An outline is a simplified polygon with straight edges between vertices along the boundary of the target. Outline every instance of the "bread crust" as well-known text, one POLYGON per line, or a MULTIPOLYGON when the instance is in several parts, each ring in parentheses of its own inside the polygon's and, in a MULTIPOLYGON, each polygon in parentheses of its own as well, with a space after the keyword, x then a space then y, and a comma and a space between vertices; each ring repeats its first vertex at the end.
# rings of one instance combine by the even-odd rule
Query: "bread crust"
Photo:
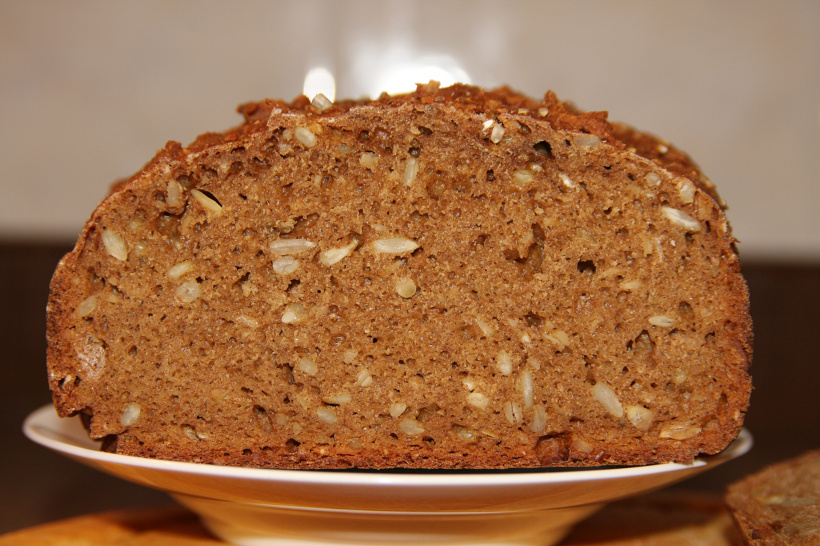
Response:
POLYGON ((769 466, 730 485, 725 498, 735 521, 749 545, 820 545, 820 448, 769 466))
POLYGON ((47 326, 49 382, 59 415, 86 414, 92 437, 105 439, 107 448, 124 454, 221 464, 291 468, 497 468, 682 462, 724 449, 739 432, 749 400, 752 333, 747 291, 729 226, 714 188, 686 155, 654 137, 607 121, 605 112, 582 113, 548 93, 538 102, 504 88, 493 91, 459 85, 444 89, 430 83, 407 95, 337 103, 321 112, 302 96, 291 103, 268 100, 239 107, 246 123, 227 132, 203 134, 187 147, 170 141, 139 173, 117 185, 88 220, 73 251, 60 262, 51 283, 47 326), (379 249, 384 240, 400 248, 379 249))

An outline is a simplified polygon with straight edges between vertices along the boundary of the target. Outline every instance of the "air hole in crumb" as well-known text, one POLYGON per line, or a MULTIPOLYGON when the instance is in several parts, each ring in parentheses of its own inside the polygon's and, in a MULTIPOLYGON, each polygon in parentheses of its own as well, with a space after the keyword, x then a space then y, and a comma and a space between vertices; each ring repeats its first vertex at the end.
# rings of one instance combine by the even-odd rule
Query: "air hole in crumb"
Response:
POLYGON ((243 276, 233 283, 233 287, 237 289, 242 289, 242 285, 248 281, 250 276, 250 272, 246 272, 243 276))
POLYGON ((410 215, 410 219, 416 222, 422 221, 429 220, 429 214, 425 213, 421 214, 418 210, 414 210, 410 215))
POLYGON ((536 313, 530 312, 525 315, 525 320, 528 326, 537 329, 544 323, 544 319, 536 313))
POLYGON ((596 271, 596 267, 592 260, 580 260, 577 264, 577 268, 579 272, 584 273, 590 275, 594 274, 596 271))
MULTIPOLYGON (((283 377, 288 384, 295 385, 296 383, 293 373, 293 367, 289 364, 285 364, 281 366, 283 377)), ((286 403, 290 403, 289 399, 286 395, 284 402, 286 403)))
POLYGON ((439 200, 449 188, 448 180, 442 171, 436 171, 435 177, 429 179, 426 186, 427 193, 430 198, 434 200, 439 200))
POLYGON ((300 284, 300 282, 298 279, 294 279, 292 280, 291 280, 286 290, 287 293, 289 293, 296 289, 300 284))
POLYGON ((297 450, 300 444, 301 443, 296 440, 292 438, 290 438, 285 442, 285 446, 286 448, 289 452, 293 452, 297 450))
POLYGON ((491 182, 495 180, 495 178, 494 171, 491 169, 486 172, 486 180, 489 182, 491 182))
POLYGON ((462 336, 465 340, 472 340, 476 338, 476 333, 472 325, 465 325, 460 327, 458 331, 462 336))
POLYGON ((655 345, 651 338, 646 330, 643 330, 635 339, 631 340, 627 343, 627 350, 639 354, 648 354, 653 352, 655 345))
POLYGON ((184 174, 177 177, 176 180, 185 190, 189 189, 195 185, 195 181, 193 177, 188 174, 184 174))
POLYGON ((724 413, 729 409, 728 402, 728 397, 724 391, 719 397, 718 406, 717 410, 720 415, 724 413))
POLYGON ((533 149, 540 154, 549 157, 553 157, 552 150, 550 143, 546 141, 540 141, 533 145, 533 149))

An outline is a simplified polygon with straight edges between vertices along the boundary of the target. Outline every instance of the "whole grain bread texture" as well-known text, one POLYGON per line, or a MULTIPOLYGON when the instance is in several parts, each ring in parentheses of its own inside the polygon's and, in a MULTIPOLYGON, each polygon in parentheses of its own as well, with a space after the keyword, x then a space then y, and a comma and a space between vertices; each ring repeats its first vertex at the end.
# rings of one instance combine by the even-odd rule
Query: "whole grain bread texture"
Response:
POLYGON ((736 522, 748 544, 765 546, 808 545, 820 545, 820 448, 769 466, 730 485, 727 492, 726 501, 736 522))
POLYGON ((667 490, 661 492, 629 498, 606 505, 599 511, 573 528, 568 537, 559 544, 563 546, 741 546, 744 541, 720 495, 690 492, 679 490, 667 490))
POLYGON ((503 88, 492 91, 461 85, 441 89, 433 81, 408 94, 370 101, 270 100, 240 106, 245 123, 225 133, 203 135, 187 147, 171 141, 138 174, 119 184, 91 215, 73 251, 62 260, 53 277, 48 308, 48 374, 55 404, 60 416, 83 415, 92 436, 116 453, 202 463, 283 468, 417 468, 444 469, 622 465, 683 461, 723 450, 740 432, 750 393, 751 327, 747 289, 722 204, 713 185, 685 154, 663 141, 607 119, 606 112, 583 113, 549 93, 537 101, 503 88))

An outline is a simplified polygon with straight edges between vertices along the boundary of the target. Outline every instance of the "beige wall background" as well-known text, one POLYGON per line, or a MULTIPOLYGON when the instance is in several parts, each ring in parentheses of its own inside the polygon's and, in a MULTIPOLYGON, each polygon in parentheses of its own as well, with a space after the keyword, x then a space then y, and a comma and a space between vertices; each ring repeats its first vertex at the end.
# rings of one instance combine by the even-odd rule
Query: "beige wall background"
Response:
POLYGON ((143 1, 137 2, 4 0, 0 2, 0 239, 72 239, 113 181, 136 172, 168 139, 189 142, 200 132, 225 129, 240 122, 236 104, 265 97, 292 98, 301 93, 305 74, 311 67, 324 66, 334 74, 339 98, 370 95, 387 85, 385 78, 434 73, 488 86, 506 83, 536 97, 551 89, 585 109, 610 111, 610 116, 662 136, 692 154, 730 204, 729 214, 744 258, 820 262, 820 2, 815 0, 658 2, 654 1, 395 1, 143 1))

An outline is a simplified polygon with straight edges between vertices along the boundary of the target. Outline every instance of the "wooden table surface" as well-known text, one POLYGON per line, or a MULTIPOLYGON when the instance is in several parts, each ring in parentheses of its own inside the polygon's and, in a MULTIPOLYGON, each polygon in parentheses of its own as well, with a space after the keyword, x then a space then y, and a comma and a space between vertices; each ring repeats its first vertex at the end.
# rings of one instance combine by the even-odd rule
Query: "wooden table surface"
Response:
MULTIPOLYGON (((21 426, 27 414, 50 401, 45 370, 45 307, 50 276, 58 260, 69 248, 69 244, 0 243, 0 417, 0 494, 0 534, 65 518, 97 513, 108 510, 167 505, 170 499, 164 494, 131 484, 87 468, 30 442, 22 435, 21 426)), ((750 453, 709 473, 675 486, 675 490, 721 494, 728 483, 767 464, 820 446, 820 359, 817 355, 816 333, 820 324, 820 264, 751 263, 743 263, 752 294, 752 313, 755 324, 755 355, 752 370, 755 387, 746 425, 755 438, 755 446, 750 453)))

